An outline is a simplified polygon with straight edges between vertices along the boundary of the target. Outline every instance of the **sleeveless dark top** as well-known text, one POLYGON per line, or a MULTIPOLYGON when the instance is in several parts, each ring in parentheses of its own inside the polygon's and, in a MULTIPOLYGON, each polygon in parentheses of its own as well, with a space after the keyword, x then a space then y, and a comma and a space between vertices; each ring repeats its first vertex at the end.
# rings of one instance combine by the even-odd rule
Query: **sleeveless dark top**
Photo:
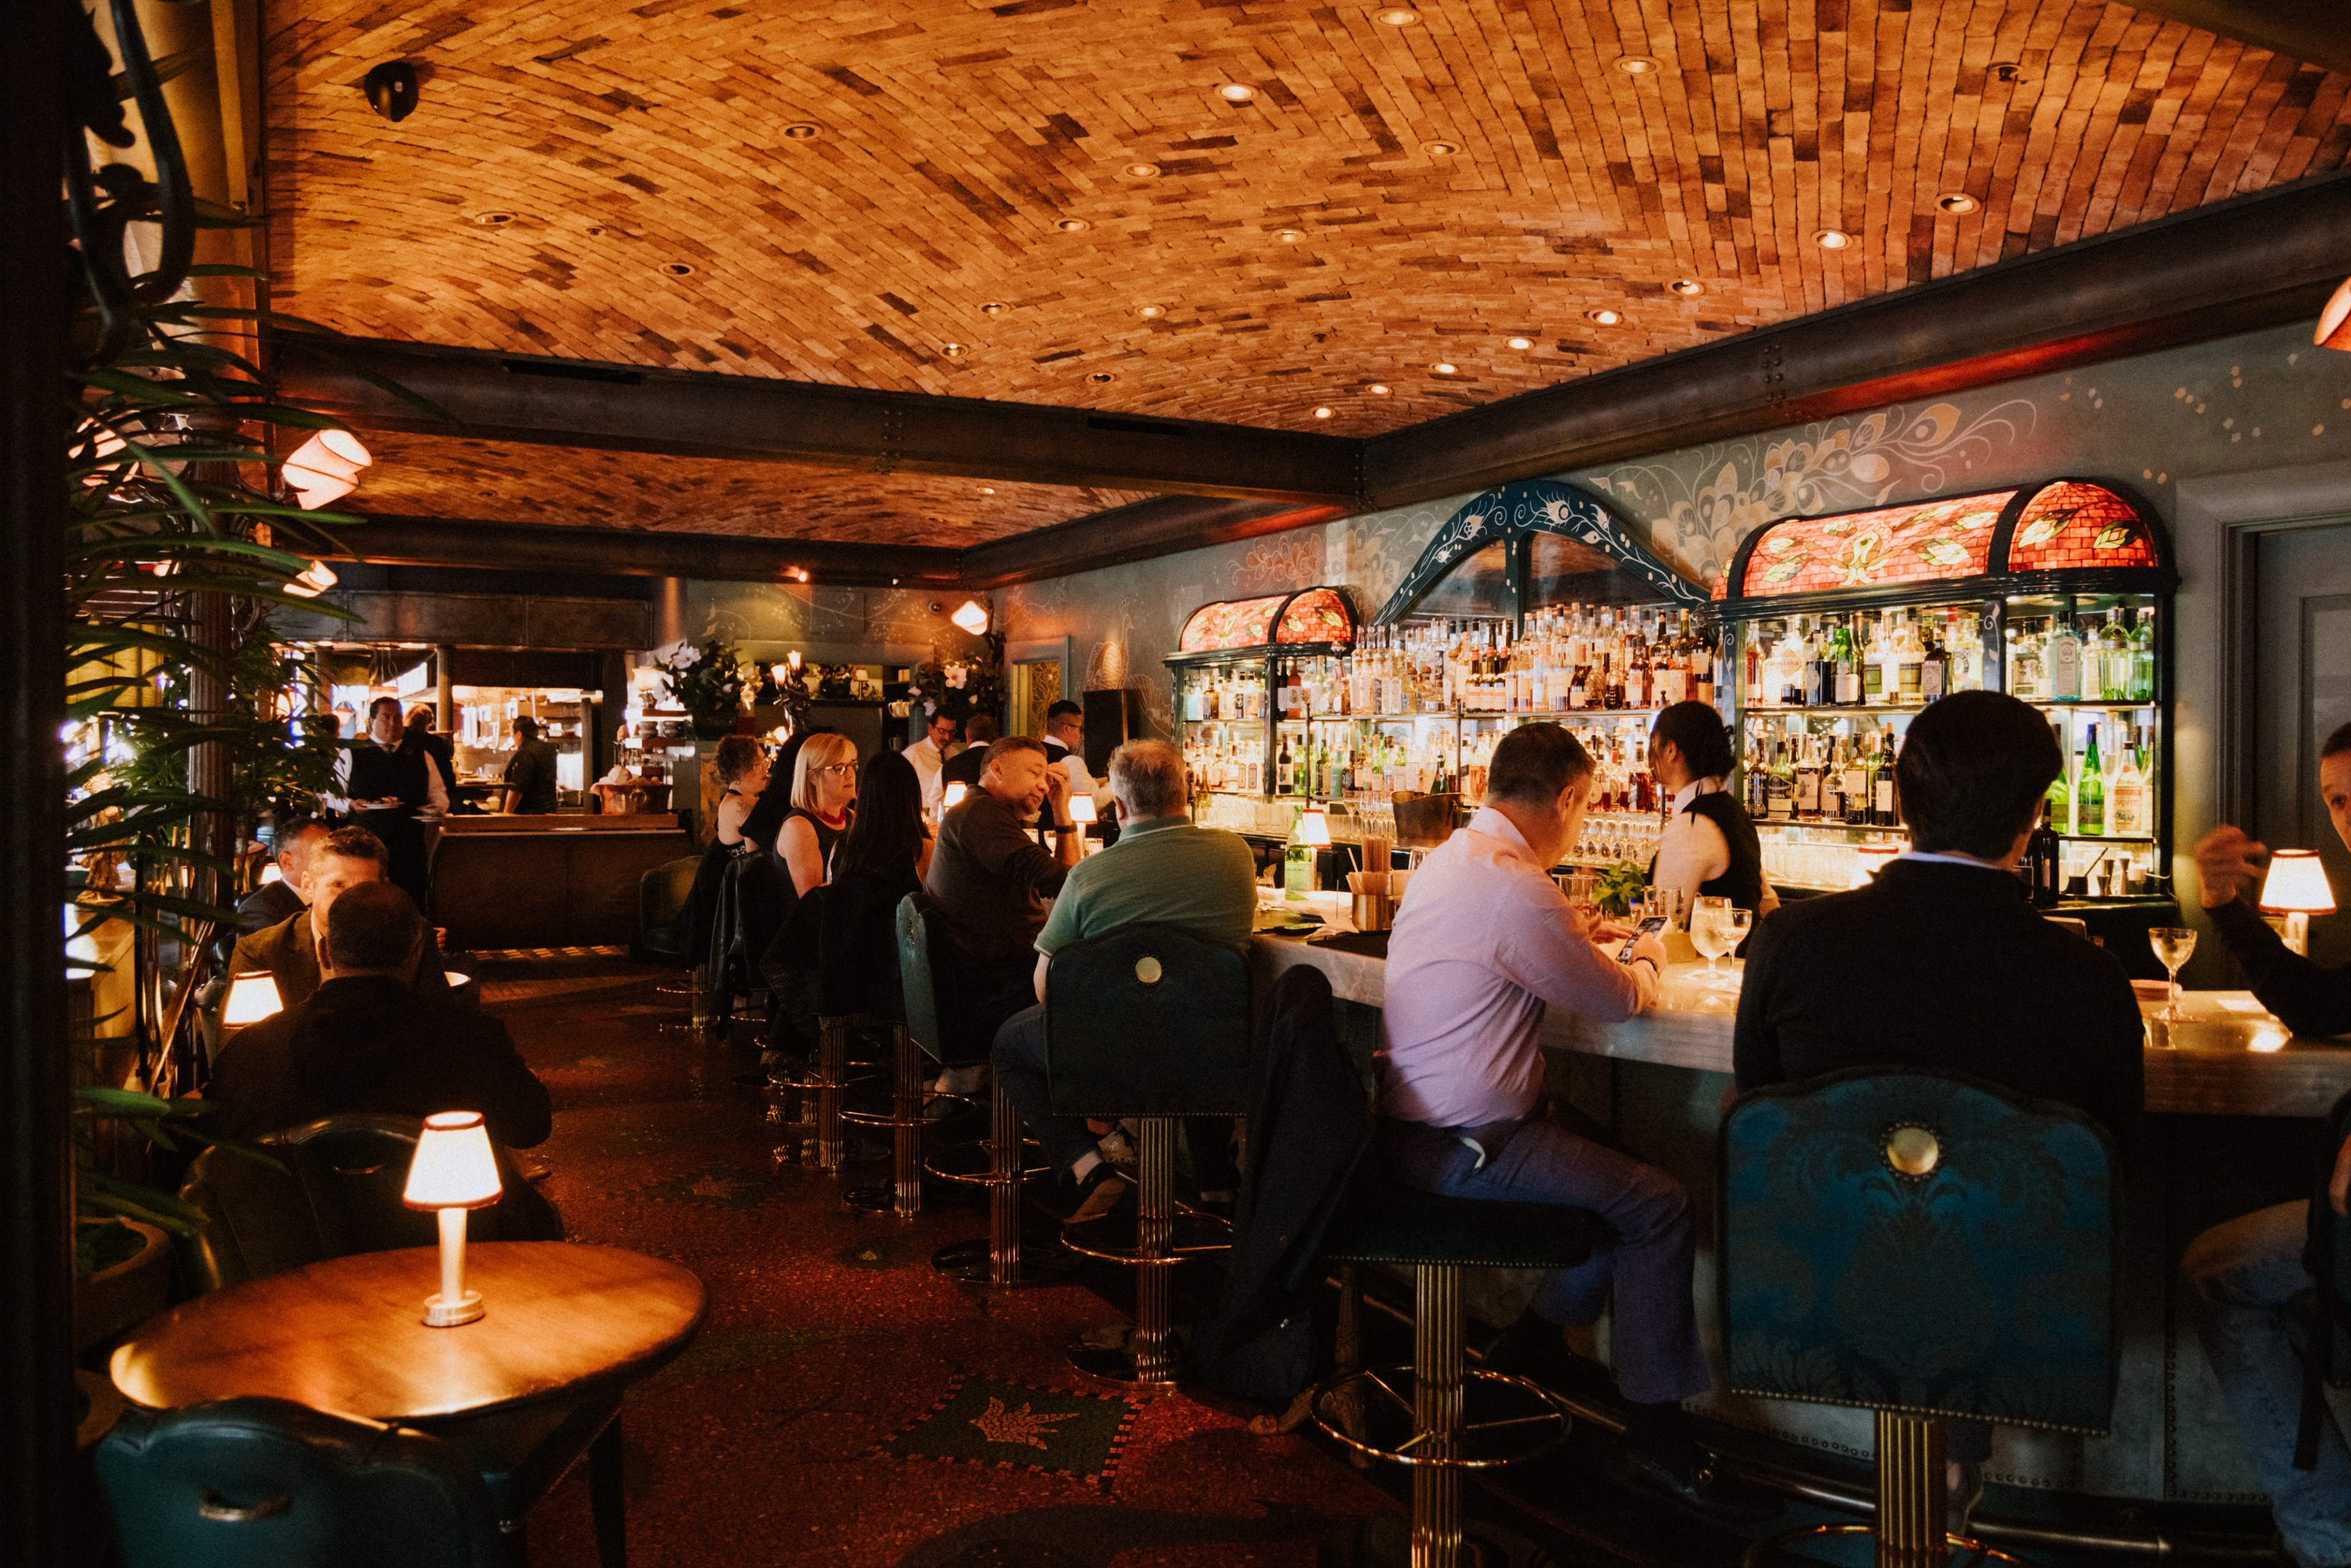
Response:
POLYGON ((744 823, 738 827, 738 840, 730 844, 718 838, 716 825, 713 824, 713 845, 729 858, 741 858, 758 852, 765 847, 749 831, 752 815, 756 813, 758 798, 746 796, 743 792, 729 789, 724 793, 719 803, 722 808, 726 798, 747 799, 753 800, 753 811, 747 812, 744 823))
POLYGON ((1729 848, 1729 864, 1724 873, 1699 884, 1698 896, 1728 896, 1735 907, 1758 911, 1763 893, 1762 865, 1758 833, 1741 804, 1726 790, 1698 795, 1684 810, 1684 814, 1704 817, 1719 829, 1729 848))
MULTIPOLYGON (((830 826, 816 813, 794 806, 786 814, 785 821, 796 818, 806 821, 814 831, 820 860, 829 880, 831 873, 832 856, 835 847, 847 831, 846 820, 841 827, 830 826)), ((785 870, 788 885, 790 879, 788 865, 785 870)))

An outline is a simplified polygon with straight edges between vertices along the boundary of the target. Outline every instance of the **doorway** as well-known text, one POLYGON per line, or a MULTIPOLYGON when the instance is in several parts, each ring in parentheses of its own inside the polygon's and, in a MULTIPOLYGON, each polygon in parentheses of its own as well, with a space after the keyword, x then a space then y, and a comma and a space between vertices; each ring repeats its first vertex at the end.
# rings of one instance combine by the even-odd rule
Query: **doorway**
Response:
POLYGON ((1071 640, 1066 637, 1033 640, 1009 645, 1006 651, 1009 670, 1006 734, 1043 737, 1047 711, 1054 702, 1061 700, 1074 685, 1071 679, 1071 640))
MULTIPOLYGON (((2334 833, 2317 787, 2319 748, 2333 729, 2351 720, 2351 520, 2334 520, 2313 526, 2260 534, 2255 548, 2256 601, 2251 634, 2254 724, 2249 833, 2272 846, 2317 849, 2337 898, 2351 912, 2351 854, 2334 833)), ((2311 958, 2329 966, 2351 961, 2351 914, 2313 921, 2311 958)))

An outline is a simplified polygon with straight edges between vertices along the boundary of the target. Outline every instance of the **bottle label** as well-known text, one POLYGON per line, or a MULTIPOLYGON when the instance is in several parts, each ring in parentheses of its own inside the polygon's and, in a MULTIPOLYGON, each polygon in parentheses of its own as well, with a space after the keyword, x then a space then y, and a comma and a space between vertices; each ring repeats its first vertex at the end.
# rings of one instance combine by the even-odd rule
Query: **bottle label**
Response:
POLYGON ((1921 701, 1931 702, 1945 695, 1946 678, 1946 667, 1942 663, 1931 661, 1922 665, 1919 690, 1921 701))
POLYGON ((1876 786, 1873 792, 1875 811, 1885 821, 1891 821, 1895 800, 1895 784, 1890 777, 1882 777, 1876 786))
POLYGON ((2045 655, 2046 675, 2049 699, 2054 701, 2078 701, 2082 693, 2081 649, 2078 643, 2069 638, 2052 637, 2047 645, 2045 655))
POLYGON ((1862 701, 1862 685, 1859 675, 1850 668, 1841 668, 1835 678, 1834 702, 1839 706, 1855 706, 1862 701))

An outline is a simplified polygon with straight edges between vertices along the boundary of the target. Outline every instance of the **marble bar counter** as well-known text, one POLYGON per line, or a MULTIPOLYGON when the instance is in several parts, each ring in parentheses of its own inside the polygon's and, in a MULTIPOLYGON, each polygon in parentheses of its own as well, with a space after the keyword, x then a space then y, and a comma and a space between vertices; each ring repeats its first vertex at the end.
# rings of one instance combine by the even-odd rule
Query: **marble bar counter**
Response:
MULTIPOLYGON (((2268 1530, 2261 1484, 2238 1439, 2181 1298, 2178 1261, 2189 1240, 2210 1225, 2308 1192, 2317 1119, 2351 1086, 2351 1042, 2296 1039, 2246 993, 2202 992, 2184 997, 2180 1021, 2166 1022, 2161 1002, 2146 1002, 2147 1128, 2125 1186, 2121 1365, 2113 1430, 2102 1438, 1997 1428, 1985 1523, 1989 1534, 2003 1517, 2015 1524, 2014 1546, 2060 1543, 2032 1530, 2049 1526, 2076 1544, 2085 1533, 2136 1555, 2256 1545, 2268 1530)), ((1676 1177, 1690 1198, 1697 1242, 1694 1283, 1702 1338, 1720 1368, 1714 1257, 1717 1136, 1729 1084, 1740 969, 1729 960, 1714 973, 1701 962, 1671 964, 1653 1010, 1624 1024, 1597 1024, 1552 1008, 1544 1027, 1547 1092, 1600 1124, 1619 1145, 1676 1177)), ((1860 1484, 1874 1439, 1865 1411, 1712 1394, 1693 1402, 1737 1458, 1849 1491, 1860 1484)), ((1322 971, 1342 1004, 1341 1034, 1361 1061, 1375 1047, 1386 964, 1383 959, 1260 930, 1251 947, 1259 986, 1302 964, 1322 971)), ((1531 1276, 1472 1270, 1465 1293, 1472 1314, 1496 1327, 1515 1318, 1534 1288, 1531 1276)), ((1332 926, 1345 927, 1344 897, 1313 895, 1307 905, 1332 926)), ((1608 1359, 1604 1317, 1590 1348, 1608 1359)), ((1279 918, 1275 893, 1259 925, 1279 918)))

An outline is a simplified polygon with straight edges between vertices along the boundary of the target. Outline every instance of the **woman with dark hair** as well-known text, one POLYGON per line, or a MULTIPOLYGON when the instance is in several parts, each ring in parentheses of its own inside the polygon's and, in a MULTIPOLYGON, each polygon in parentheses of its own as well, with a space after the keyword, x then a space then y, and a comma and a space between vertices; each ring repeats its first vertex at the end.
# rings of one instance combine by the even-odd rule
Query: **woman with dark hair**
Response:
POLYGON ((1776 906, 1779 899, 1763 878, 1759 837, 1742 805, 1724 786, 1737 765, 1720 716, 1711 705, 1693 701, 1672 705, 1661 712, 1653 726, 1648 752, 1649 769, 1672 807, 1650 870, 1652 886, 1680 888, 1686 903, 1700 896, 1724 896, 1760 917, 1776 906))
POLYGON ((833 854, 833 876, 836 881, 852 874, 875 877, 898 887, 899 897, 916 889, 927 866, 932 841, 922 816, 921 777, 903 753, 884 749, 865 762, 859 783, 856 811, 833 854))

